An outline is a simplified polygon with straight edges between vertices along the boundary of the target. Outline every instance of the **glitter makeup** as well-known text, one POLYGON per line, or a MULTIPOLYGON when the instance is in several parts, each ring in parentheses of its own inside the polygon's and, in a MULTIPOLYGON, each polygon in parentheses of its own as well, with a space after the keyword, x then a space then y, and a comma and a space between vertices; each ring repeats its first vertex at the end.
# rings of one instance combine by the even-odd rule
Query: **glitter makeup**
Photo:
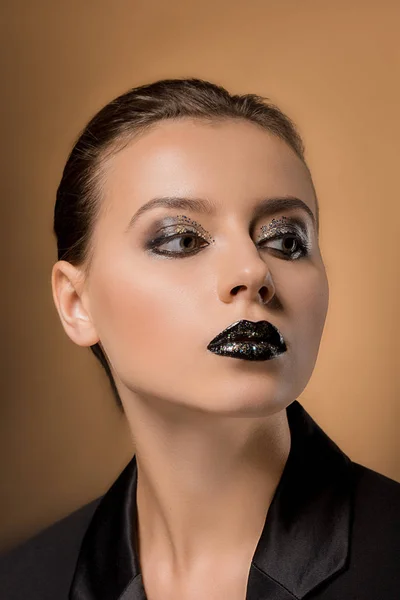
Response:
MULTIPOLYGON (((199 240, 203 240, 207 245, 215 242, 211 235, 196 221, 184 215, 177 215, 177 217, 170 217, 162 221, 164 225, 154 232, 155 237, 146 243, 146 249, 156 254, 166 256, 180 258, 193 255, 199 251, 202 247, 192 248, 181 245, 177 251, 159 249, 161 246, 168 243, 177 238, 183 238, 187 235, 186 239, 199 240), (159 236, 155 235, 160 232, 159 236)), ((294 217, 287 217, 283 216, 278 219, 273 218, 269 224, 261 226, 261 235, 257 242, 258 245, 262 250, 264 242, 270 242, 281 239, 286 242, 288 238, 295 241, 296 248, 285 248, 289 252, 275 248, 271 248, 281 255, 284 260, 295 260, 307 255, 310 248, 310 244, 308 238, 307 227, 301 219, 294 217)))
MULTIPOLYGON (((258 240, 257 244, 261 244, 265 241, 270 241, 282 238, 285 242, 288 238, 296 240, 297 250, 288 249, 291 253, 286 255, 286 260, 297 260, 297 259, 308 255, 311 248, 311 244, 308 235, 307 227, 301 219, 294 217, 287 217, 283 216, 278 219, 273 218, 269 224, 261 227, 262 236, 258 240)), ((280 252, 285 255, 284 251, 278 250, 280 252)))
POLYGON ((183 224, 189 225, 192 225, 193 227, 198 229, 202 234, 205 239, 211 243, 215 241, 204 229, 199 223, 194 220, 191 219, 184 215, 177 215, 178 223, 177 231, 179 231, 179 226, 183 227, 182 228, 181 230, 183 234, 184 232, 185 234, 185 226, 184 228, 183 224))
POLYGON ((252 322, 247 320, 240 320, 229 326, 215 337, 208 345, 207 349, 216 354, 222 356, 253 361, 261 361, 270 360, 279 356, 288 350, 284 338, 277 328, 271 323, 267 321, 252 322))
POLYGON ((152 239, 146 243, 146 249, 152 252, 163 256, 180 258, 193 255, 199 251, 201 247, 193 249, 185 247, 188 251, 184 252, 184 247, 181 247, 180 251, 173 251, 160 249, 161 245, 168 243, 177 238, 184 238, 187 233, 187 239, 191 238, 195 240, 204 240, 207 246, 215 241, 198 222, 184 215, 179 215, 174 219, 169 218, 164 221, 165 227, 158 230, 163 233, 152 239))

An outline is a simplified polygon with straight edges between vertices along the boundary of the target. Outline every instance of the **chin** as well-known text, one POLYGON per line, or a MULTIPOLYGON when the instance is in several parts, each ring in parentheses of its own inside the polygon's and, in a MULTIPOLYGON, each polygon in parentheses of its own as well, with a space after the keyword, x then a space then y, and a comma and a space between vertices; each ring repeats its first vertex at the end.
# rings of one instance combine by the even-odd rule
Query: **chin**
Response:
POLYGON ((285 386, 280 385, 279 381, 264 377, 242 378, 240 382, 233 375, 229 380, 225 380, 217 384, 216 382, 207 389, 203 385, 201 391, 202 395, 198 398, 191 398, 191 406, 213 414, 222 416, 263 417, 277 413, 284 409, 295 398, 285 386))

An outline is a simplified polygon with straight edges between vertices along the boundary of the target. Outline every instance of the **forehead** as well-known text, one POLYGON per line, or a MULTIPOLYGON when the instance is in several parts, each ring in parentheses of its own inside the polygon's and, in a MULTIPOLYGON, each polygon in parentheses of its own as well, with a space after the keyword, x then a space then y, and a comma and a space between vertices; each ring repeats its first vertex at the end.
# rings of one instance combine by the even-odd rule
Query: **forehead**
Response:
POLYGON ((162 121, 140 135, 111 157, 106 172, 105 182, 106 202, 111 211, 135 210, 151 198, 162 195, 207 197, 219 204, 222 210, 246 210, 255 202, 268 195, 291 195, 299 197, 315 212, 315 203, 313 187, 306 167, 295 153, 284 141, 257 125, 243 120, 232 120, 209 122, 185 118, 183 119, 162 121))

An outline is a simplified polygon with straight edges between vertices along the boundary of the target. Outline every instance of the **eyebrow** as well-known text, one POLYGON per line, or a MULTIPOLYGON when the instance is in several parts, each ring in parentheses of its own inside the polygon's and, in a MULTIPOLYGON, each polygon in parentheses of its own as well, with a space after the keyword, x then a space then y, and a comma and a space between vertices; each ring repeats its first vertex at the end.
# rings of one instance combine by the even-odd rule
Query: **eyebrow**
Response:
MULTIPOLYGON (((185 210, 207 215, 212 215, 216 213, 217 209, 217 205, 211 199, 169 196, 167 197, 157 197, 150 200, 139 208, 137 212, 132 217, 125 231, 129 231, 141 216, 151 210, 161 207, 171 209, 185 210)), ((251 223, 251 227, 259 218, 272 216, 280 212, 292 209, 300 209, 308 215, 316 229, 318 228, 315 215, 305 202, 298 198, 293 196, 281 196, 279 197, 271 197, 265 198, 259 202, 254 211, 251 223)))

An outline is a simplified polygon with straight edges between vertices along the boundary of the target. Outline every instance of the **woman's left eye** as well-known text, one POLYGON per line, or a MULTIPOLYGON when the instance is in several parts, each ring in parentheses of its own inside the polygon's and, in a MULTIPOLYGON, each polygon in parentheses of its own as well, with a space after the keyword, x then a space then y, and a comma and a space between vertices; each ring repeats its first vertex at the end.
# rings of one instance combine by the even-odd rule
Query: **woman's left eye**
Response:
POLYGON ((259 245, 263 248, 272 242, 276 243, 284 249, 271 247, 278 252, 289 260, 295 260, 309 254, 310 249, 310 245, 306 239, 296 233, 286 232, 264 239, 259 242, 259 245))

